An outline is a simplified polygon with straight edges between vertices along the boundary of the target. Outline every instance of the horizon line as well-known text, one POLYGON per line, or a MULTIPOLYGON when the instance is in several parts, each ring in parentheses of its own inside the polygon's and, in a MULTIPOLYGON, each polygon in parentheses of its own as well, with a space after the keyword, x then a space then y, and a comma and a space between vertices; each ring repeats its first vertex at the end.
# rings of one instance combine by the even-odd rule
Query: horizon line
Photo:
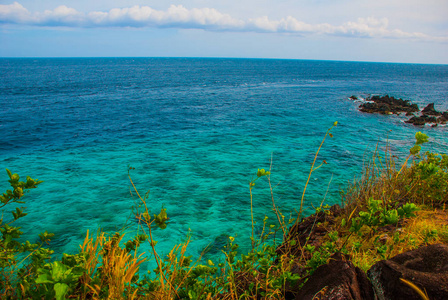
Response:
POLYGON ((0 59, 101 59, 105 58, 114 59, 135 58, 158 59, 228 59, 255 60, 283 60, 306 61, 315 61, 336 62, 359 63, 373 63, 396 64, 406 64, 429 65, 439 65, 444 66, 448 65, 448 63, 430 63, 400 62, 388 61, 350 60, 324 59, 281 58, 269 57, 264 58, 256 57, 236 57, 202 56, 0 56, 0 59))

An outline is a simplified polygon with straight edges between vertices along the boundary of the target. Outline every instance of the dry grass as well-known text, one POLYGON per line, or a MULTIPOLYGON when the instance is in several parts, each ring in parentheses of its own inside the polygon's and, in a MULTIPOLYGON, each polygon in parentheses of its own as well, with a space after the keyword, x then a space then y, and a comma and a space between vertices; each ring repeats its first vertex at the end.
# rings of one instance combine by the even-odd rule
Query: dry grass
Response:
MULTIPOLYGON (((103 233, 98 233, 95 239, 89 237, 88 233, 81 248, 82 252, 86 254, 86 261, 84 266, 87 271, 80 280, 82 286, 90 287, 88 294, 95 299, 134 299, 137 294, 137 290, 131 284, 134 276, 138 271, 140 266, 146 259, 141 257, 143 253, 137 256, 137 251, 133 255, 119 246, 124 236, 116 234, 112 237, 108 237, 103 233), (91 280, 95 278, 94 282, 91 280)), ((83 299, 88 295, 85 292, 83 299)))
POLYGON ((355 235, 351 236, 346 245, 347 249, 350 249, 350 254, 355 265, 366 271, 375 263, 384 259, 390 258, 407 251, 413 250, 421 246, 441 243, 448 244, 448 211, 429 209, 416 212, 416 217, 410 218, 404 221, 402 226, 390 227, 381 230, 365 239, 355 235), (386 251, 383 255, 376 250, 380 247, 387 247, 386 251), (359 250, 355 250, 356 243, 361 243, 362 245, 359 250))

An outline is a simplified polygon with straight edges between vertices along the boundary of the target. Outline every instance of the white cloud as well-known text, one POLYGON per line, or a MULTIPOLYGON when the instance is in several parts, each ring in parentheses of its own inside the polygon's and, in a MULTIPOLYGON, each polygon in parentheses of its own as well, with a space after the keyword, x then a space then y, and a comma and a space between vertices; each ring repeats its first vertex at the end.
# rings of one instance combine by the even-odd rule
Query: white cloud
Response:
POLYGON ((28 10, 24 8, 20 3, 14 2, 13 4, 9 5, 0 5, 0 22, 5 23, 24 23, 29 22, 32 17, 28 10))
POLYGON ((388 29, 389 23, 387 18, 359 18, 355 21, 350 21, 338 26, 326 23, 314 24, 306 23, 290 16, 277 20, 271 20, 266 16, 245 20, 238 19, 212 8, 198 8, 188 9, 181 5, 172 5, 166 10, 156 10, 148 6, 134 6, 126 8, 115 8, 108 11, 95 11, 84 13, 66 6, 60 6, 52 10, 46 10, 42 12, 30 12, 18 2, 8 5, 0 5, 0 23, 13 24, 22 24, 38 26, 98 27, 167 27, 189 29, 193 28, 206 30, 273 33, 282 33, 298 35, 312 34, 331 35, 354 37, 385 38, 448 41, 448 37, 436 37, 417 32, 408 32, 398 29, 388 29))

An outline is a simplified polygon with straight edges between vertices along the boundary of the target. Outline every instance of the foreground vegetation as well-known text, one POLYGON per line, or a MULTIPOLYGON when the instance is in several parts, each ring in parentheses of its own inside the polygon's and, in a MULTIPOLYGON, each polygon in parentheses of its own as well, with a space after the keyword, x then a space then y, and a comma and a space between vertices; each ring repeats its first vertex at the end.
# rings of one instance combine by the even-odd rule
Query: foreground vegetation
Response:
MULTIPOLYGON (((429 138, 425 135, 417 132, 416 141, 403 165, 397 166, 388 148, 382 154, 376 151, 360 179, 348 185, 342 196, 343 208, 331 207, 322 203, 314 215, 302 218, 307 182, 298 208, 297 217, 288 221, 276 205, 269 171, 262 169, 257 171, 249 185, 251 201, 252 226, 254 226, 252 199, 252 191, 261 180, 270 187, 272 202, 272 209, 277 217, 277 225, 268 226, 265 217, 263 231, 258 237, 252 232, 251 240, 252 249, 247 253, 239 253, 237 240, 230 236, 226 246, 222 250, 222 261, 205 261, 186 256, 189 239, 173 248, 169 253, 159 254, 153 232, 154 227, 167 228, 168 213, 164 208, 156 215, 147 208, 148 194, 142 196, 129 176, 130 181, 141 204, 136 210, 135 215, 139 222, 142 232, 124 243, 124 234, 119 232, 112 234, 101 232, 91 235, 88 231, 78 253, 63 255, 61 260, 52 260, 51 240, 53 234, 46 232, 39 234, 40 243, 19 240, 22 230, 13 223, 27 215, 22 208, 16 207, 11 218, 0 218, 0 298, 5 299, 176 299, 257 299, 261 298, 282 299, 295 287, 300 287, 319 266, 327 263, 331 255, 338 252, 350 256, 353 263, 365 271, 377 262, 423 245, 438 243, 448 243, 448 230, 446 205, 448 201, 448 156, 444 154, 428 153, 420 156, 421 147, 429 138), (317 239, 304 238, 296 234, 298 226, 306 221, 323 233, 317 239), (154 260, 157 266, 153 272, 143 275, 139 273, 139 266, 149 258, 154 260), (138 250, 143 243, 148 243, 153 252, 147 258, 138 250), (283 236, 280 247, 274 246, 272 236, 283 236)), ((42 182, 28 177, 22 182, 19 176, 7 170, 11 187, 0 198, 0 208, 21 204, 26 192, 38 186, 42 182)), ((331 127, 327 132, 316 154, 309 175, 327 162, 318 163, 318 155, 326 137, 331 136, 331 127)))

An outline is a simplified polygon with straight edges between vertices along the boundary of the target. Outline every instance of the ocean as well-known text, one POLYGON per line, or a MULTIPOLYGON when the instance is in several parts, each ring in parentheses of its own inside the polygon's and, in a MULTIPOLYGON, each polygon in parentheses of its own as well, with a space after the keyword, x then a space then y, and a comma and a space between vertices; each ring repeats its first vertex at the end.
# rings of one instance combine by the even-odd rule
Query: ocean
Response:
MULTIPOLYGON (((406 116, 390 116, 360 113, 357 108, 359 104, 347 98, 352 95, 363 97, 371 94, 388 95, 410 100, 422 108, 433 101, 438 111, 448 110, 448 65, 435 65, 260 59, 178 58, 37 58, 15 59, 1 58, 0 63, 0 168, 0 186, 2 193, 8 188, 6 168, 22 176, 28 176, 45 181, 24 197, 27 216, 20 220, 25 240, 38 241, 37 234, 45 230, 56 233, 51 245, 57 259, 64 253, 77 252, 87 232, 95 232, 100 228, 107 232, 123 231, 129 238, 136 233, 137 223, 133 213, 138 201, 128 178, 128 167, 136 168, 129 173, 142 195, 149 190, 148 206, 154 215, 166 207, 169 219, 166 230, 155 229, 153 234, 160 252, 164 253, 191 235, 189 253, 196 257, 209 245, 208 259, 222 256, 218 248, 232 235, 243 250, 250 247, 251 224, 249 182, 260 168, 270 169, 275 200, 285 216, 295 216, 314 156, 327 130, 336 120, 339 124, 332 130, 333 138, 327 137, 317 160, 318 165, 325 159, 326 164, 312 174, 305 198, 305 213, 310 215, 322 201, 329 205, 341 202, 340 192, 347 184, 360 176, 363 165, 378 143, 382 150, 388 141, 393 152, 403 160, 414 143, 414 134, 419 130, 430 136, 430 143, 423 145, 423 151, 447 152, 448 127, 417 127, 404 123, 406 116)), ((268 182, 263 178, 256 183, 253 197, 256 234, 261 232, 264 215, 268 216, 268 225, 275 224, 268 182)), ((16 206, 10 205, 3 208, 5 221, 16 206)))

